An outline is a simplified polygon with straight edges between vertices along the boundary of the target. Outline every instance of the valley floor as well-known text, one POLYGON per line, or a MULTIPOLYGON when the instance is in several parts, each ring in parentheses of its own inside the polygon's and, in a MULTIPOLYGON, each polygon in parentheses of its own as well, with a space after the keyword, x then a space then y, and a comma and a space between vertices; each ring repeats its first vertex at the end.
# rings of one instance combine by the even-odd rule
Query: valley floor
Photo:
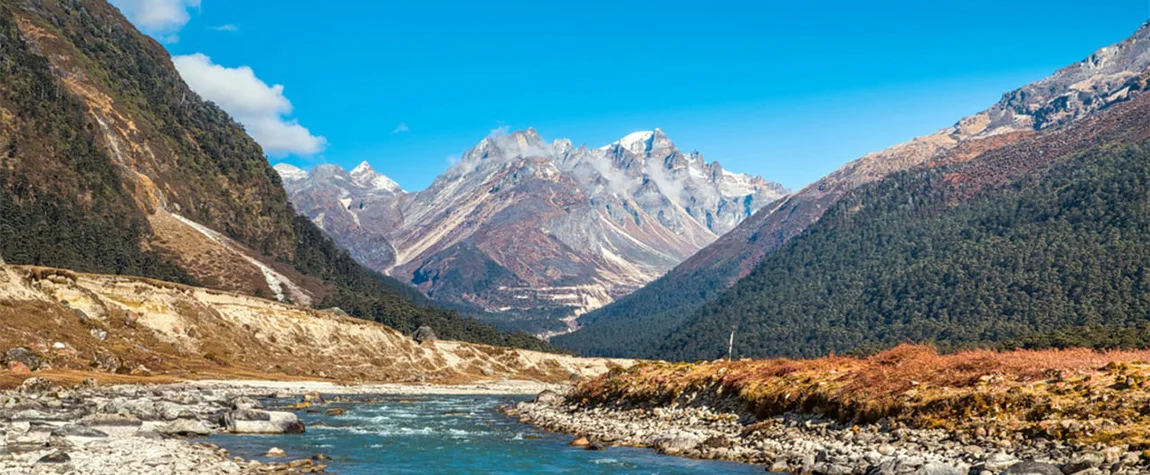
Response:
POLYGON ((1087 350, 994 352, 978 351, 941 356, 926 347, 900 347, 866 359, 835 357, 802 361, 782 360, 722 362, 693 364, 645 363, 584 382, 565 395, 550 394, 507 410, 508 414, 548 429, 585 436, 591 444, 652 447, 669 454, 761 464, 776 472, 830 474, 1071 474, 1090 475, 1150 473, 1150 382, 1150 352, 1098 352, 1087 350))

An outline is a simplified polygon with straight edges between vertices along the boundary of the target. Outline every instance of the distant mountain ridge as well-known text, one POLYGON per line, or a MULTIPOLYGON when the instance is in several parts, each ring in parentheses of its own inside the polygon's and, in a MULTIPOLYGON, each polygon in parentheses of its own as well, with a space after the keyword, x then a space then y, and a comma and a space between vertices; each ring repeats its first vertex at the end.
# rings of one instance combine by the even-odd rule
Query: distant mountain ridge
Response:
POLYGON ((846 193, 895 173, 942 160, 961 161, 1032 136, 1037 132, 1078 121, 1110 105, 1126 101, 1141 90, 1150 61, 1150 24, 1145 24, 1125 41, 1098 50, 1087 59, 1061 69, 1049 77, 1004 94, 1001 100, 984 111, 962 119, 950 127, 859 158, 770 207, 766 207, 656 281, 613 304, 579 318, 582 330, 555 340, 559 344, 592 355, 634 355, 632 348, 650 348, 707 301, 713 300, 758 266, 763 260, 815 222, 846 193), (630 335, 627 344, 616 340, 615 335, 630 335))
MULTIPOLYGON (((660 129, 633 133, 601 148, 575 147, 569 139, 546 142, 534 129, 487 136, 423 191, 408 194, 365 164, 357 168, 361 175, 325 164, 308 173, 283 163, 276 166, 298 211, 318 224, 364 264, 413 283, 435 299, 474 305, 493 311, 531 312, 562 317, 594 309, 630 292, 662 274, 788 191, 781 186, 757 177, 725 171, 718 162, 706 162, 699 152, 682 153, 660 129)), ((549 331, 563 331, 566 327, 551 321, 549 331)))

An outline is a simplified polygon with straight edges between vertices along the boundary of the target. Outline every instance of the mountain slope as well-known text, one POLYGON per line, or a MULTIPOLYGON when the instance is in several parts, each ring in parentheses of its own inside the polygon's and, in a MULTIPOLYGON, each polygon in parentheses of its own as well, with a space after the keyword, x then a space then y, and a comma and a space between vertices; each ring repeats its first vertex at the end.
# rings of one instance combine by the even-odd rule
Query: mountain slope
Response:
MULTIPOLYGON (((1092 346, 1107 348, 1150 345, 1150 279, 1145 268, 1150 252, 1150 96, 1139 95, 1131 101, 1112 106, 1085 119, 985 153, 973 159, 949 157, 925 168, 899 173, 854 191, 837 202, 818 223, 783 247, 729 291, 693 315, 655 351, 667 358, 702 359, 724 355, 730 330, 736 329, 735 345, 740 356, 810 356, 870 350, 910 342, 931 342, 947 348, 975 345, 1092 346)), ((1137 84, 1138 93, 1146 88, 1145 76, 1137 84)))
POLYGON ((1124 42, 1101 49, 1087 59, 1063 69, 1049 77, 1006 94, 996 105, 935 133, 859 158, 811 185, 762 210, 655 282, 604 308, 579 318, 581 330, 554 340, 558 344, 590 355, 634 355, 630 348, 651 347, 695 310, 719 295, 791 239, 803 232, 848 192, 897 172, 910 169, 948 155, 960 160, 1031 137, 1035 132, 1075 122, 1136 92, 1145 68, 1150 65, 1150 27, 1144 26, 1124 42), (617 340, 616 335, 628 335, 625 340, 617 340))
MULTIPOLYGON (((780 186, 755 177, 727 172, 716 162, 707 163, 699 153, 683 154, 660 130, 634 133, 602 148, 574 147, 568 139, 547 143, 533 130, 491 135, 466 154, 426 190, 408 194, 364 164, 351 173, 325 164, 308 173, 287 165, 277 166, 299 211, 315 221, 360 260, 399 279, 412 282, 436 300, 477 306, 487 310, 563 316, 596 308, 652 280, 738 224, 757 209, 786 192, 780 186)), ((552 317, 540 330, 564 331, 566 325, 552 317)))
POLYGON ((180 78, 163 46, 139 33, 116 9, 101 0, 4 2, 0 7, 0 204, 0 251, 11 263, 63 267, 80 271, 146 276, 306 304, 332 301, 338 296, 351 293, 376 300, 378 309, 361 316, 401 325, 416 320, 436 321, 443 337, 542 345, 532 339, 502 335, 487 326, 413 302, 401 283, 385 280, 356 264, 306 220, 297 219, 276 172, 267 163, 260 147, 225 112, 195 95, 180 78))

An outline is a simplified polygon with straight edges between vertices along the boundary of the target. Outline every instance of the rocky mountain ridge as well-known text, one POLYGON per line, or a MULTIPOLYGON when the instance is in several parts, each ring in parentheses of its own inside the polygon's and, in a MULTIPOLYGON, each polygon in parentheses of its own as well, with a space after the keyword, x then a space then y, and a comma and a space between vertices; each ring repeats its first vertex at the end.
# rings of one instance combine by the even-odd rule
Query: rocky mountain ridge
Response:
MULTIPOLYGON (((602 306, 652 280, 735 226, 755 211, 786 193, 785 188, 757 177, 725 171, 718 162, 706 162, 699 152, 682 153, 661 130, 634 133, 603 147, 574 146, 569 139, 547 142, 533 129, 492 134, 470 150, 423 191, 408 193, 364 163, 351 173, 331 165, 321 165, 308 173, 284 163, 276 166, 298 211, 317 223, 354 256, 372 268, 413 283, 434 298, 496 311, 538 312, 563 317, 602 306)), ((550 331, 562 331, 567 327, 551 325, 550 331)))

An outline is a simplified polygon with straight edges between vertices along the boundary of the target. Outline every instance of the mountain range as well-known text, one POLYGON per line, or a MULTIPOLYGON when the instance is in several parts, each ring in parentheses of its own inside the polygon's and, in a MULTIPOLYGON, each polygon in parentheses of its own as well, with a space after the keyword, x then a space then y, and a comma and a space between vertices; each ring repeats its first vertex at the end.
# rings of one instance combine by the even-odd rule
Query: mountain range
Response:
POLYGON ((544 348, 543 342, 525 335, 503 335, 490 326, 435 307, 411 287, 361 267, 310 222, 294 213, 278 175, 268 163, 259 145, 219 107, 203 100, 182 81, 165 47, 136 30, 114 7, 101 0, 0 2, 0 249, 10 264, 56 267, 91 273, 142 276, 325 308, 339 306, 356 316, 386 323, 401 331, 412 332, 420 325, 434 325, 442 337, 544 348))
MULTIPOLYGON (((734 332, 750 355, 808 355, 855 349, 865 342, 893 344, 906 340, 979 341, 975 336, 948 337, 929 331, 917 333, 895 330, 874 315, 864 320, 843 306, 818 306, 832 293, 837 303, 851 295, 868 311, 886 316, 911 310, 885 301, 866 301, 854 286, 875 285, 887 277, 872 274, 877 270, 898 276, 908 272, 902 259, 864 262, 871 267, 850 267, 850 258, 860 258, 878 250, 866 247, 847 257, 837 250, 869 245, 894 228, 921 233, 913 238, 927 240, 934 228, 919 228, 947 211, 947 206, 978 206, 966 199, 1002 200, 1020 206, 1021 196, 989 198, 982 192, 946 190, 939 179, 981 181, 986 176, 1006 181, 984 188, 1002 189, 1032 180, 1035 187, 1066 178, 1067 171, 1050 171, 1050 177, 1037 177, 1047 164, 1110 140, 1123 144, 1138 143, 1140 106, 1127 106, 1111 112, 1112 105, 1135 101, 1145 88, 1150 62, 1150 26, 1144 26, 1127 40, 1103 49, 1049 77, 1005 94, 997 104, 935 133, 863 157, 761 211, 657 281, 623 299, 578 319, 582 330, 556 339, 555 343, 589 354, 639 355, 680 358, 711 357, 721 353, 732 330, 751 326, 756 331, 734 332), (915 213, 872 215, 899 204, 890 201, 897 194, 915 213), (871 216, 869 228, 852 218, 853 228, 838 227, 844 215, 871 216), (1030 154, 1025 174, 1011 168, 1021 160, 995 161, 1030 154), (916 193, 906 191, 907 181, 931 183, 916 193), (821 320, 820 327, 796 337, 799 328, 809 328, 821 320), (822 223, 824 214, 836 212, 833 222, 822 223), (814 243, 819 242, 821 254, 811 254, 814 243), (862 321, 875 325, 867 329, 856 327, 862 321), (853 281, 857 276, 869 276, 870 282, 853 281), (938 192, 947 196, 946 206, 938 200, 938 192), (834 333, 849 325, 853 333, 834 333), (886 335, 882 338, 867 336, 867 331, 886 335), (843 264, 831 273, 827 264, 843 264), (921 203, 934 201, 936 209, 921 203), (972 169, 980 175, 967 177, 972 169)), ((970 310, 975 302, 949 301, 955 307, 935 306, 909 320, 922 324, 924 318, 945 318, 970 310)), ((1025 332, 1016 331, 981 335, 984 342, 1023 337, 1025 332)), ((1047 316, 1051 320, 1085 318, 1076 313, 1047 316)), ((1032 329, 1049 330, 1060 326, 1047 322, 1032 329)), ((1096 249, 1100 260, 1114 250, 1096 249)), ((1070 237, 1090 241, 1087 235, 1066 234, 1070 237)), ((976 232, 978 223, 967 223, 971 228, 963 232, 976 232)), ((938 239, 959 239, 952 234, 938 239)))
POLYGON ((757 177, 729 172, 717 162, 707 162, 699 152, 684 153, 660 130, 632 133, 604 147, 574 146, 570 140, 546 141, 533 129, 508 133, 494 132, 466 153, 424 191, 409 193, 365 163, 349 172, 333 165, 321 165, 308 172, 286 164, 276 166, 298 211, 309 218, 365 265, 415 285, 435 300, 534 317, 532 329, 543 334, 569 331, 571 318, 620 298, 656 278, 735 227, 758 210, 788 193, 782 186, 757 177))

